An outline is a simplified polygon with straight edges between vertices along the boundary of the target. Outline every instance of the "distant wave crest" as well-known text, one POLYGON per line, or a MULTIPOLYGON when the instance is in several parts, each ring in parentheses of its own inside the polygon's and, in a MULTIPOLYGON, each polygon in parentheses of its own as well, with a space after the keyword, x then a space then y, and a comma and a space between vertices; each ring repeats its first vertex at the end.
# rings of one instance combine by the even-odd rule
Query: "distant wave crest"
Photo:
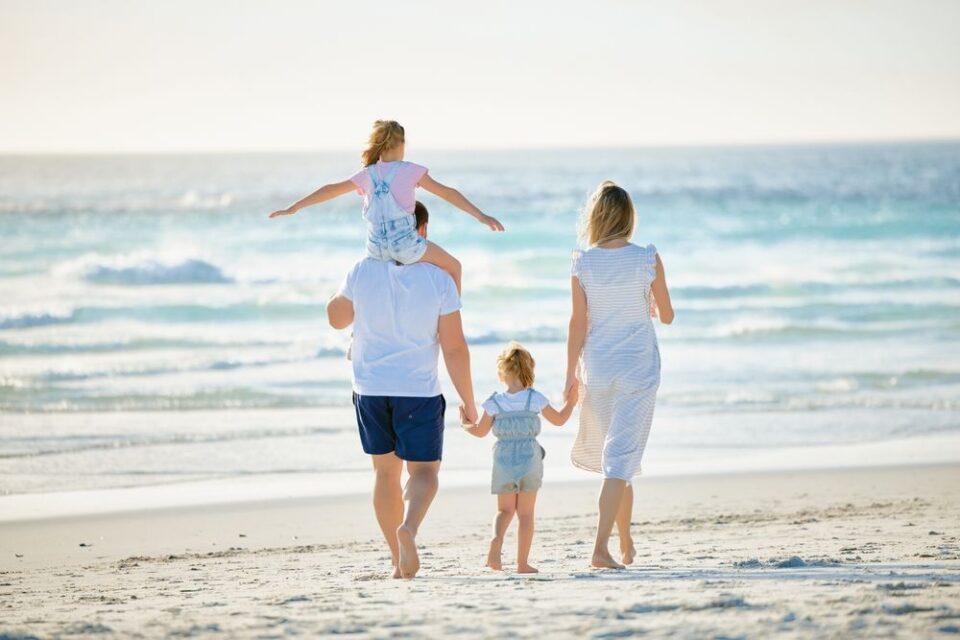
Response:
POLYGON ((71 322, 73 318, 73 313, 63 313, 41 312, 39 313, 31 313, 15 314, 7 316, 0 316, 0 330, 11 329, 20 329, 67 323, 71 322))
POLYGON ((178 262, 166 263, 155 260, 148 260, 129 266, 95 265, 87 270, 84 277, 88 282, 99 284, 128 285, 191 284, 210 284, 229 283, 234 281, 225 275, 219 267, 199 259, 188 259, 178 262))

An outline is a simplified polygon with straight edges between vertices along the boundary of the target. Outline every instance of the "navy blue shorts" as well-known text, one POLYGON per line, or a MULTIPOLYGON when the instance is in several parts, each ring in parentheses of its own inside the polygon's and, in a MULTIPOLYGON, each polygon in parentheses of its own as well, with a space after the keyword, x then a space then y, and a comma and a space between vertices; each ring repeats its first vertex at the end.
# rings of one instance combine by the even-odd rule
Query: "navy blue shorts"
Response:
POLYGON ((446 402, 442 395, 429 397, 363 396, 353 393, 353 400, 363 451, 369 455, 379 455, 394 452, 402 460, 422 462, 440 461, 442 452, 444 424, 446 402))

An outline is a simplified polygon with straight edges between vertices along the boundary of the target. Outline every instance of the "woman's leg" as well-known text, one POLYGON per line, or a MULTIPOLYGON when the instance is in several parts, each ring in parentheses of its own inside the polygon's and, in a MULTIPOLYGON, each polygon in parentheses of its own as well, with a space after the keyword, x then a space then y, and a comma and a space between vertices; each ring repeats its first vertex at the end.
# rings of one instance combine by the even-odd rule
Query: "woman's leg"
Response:
POLYGON ((608 545, 616 517, 620 507, 627 482, 621 479, 605 478, 603 483, 598 502, 599 513, 596 538, 592 561, 593 567, 623 569, 623 565, 615 561, 609 552, 608 545))
POLYGON ((509 526, 517 507, 517 494, 497 495, 498 507, 498 512, 495 518, 494 525, 494 536, 490 544, 487 562, 487 566, 497 571, 502 570, 502 561, 501 556, 502 546, 506 532, 509 526))
POLYGON ((439 246, 431 241, 427 241, 427 250, 419 261, 435 265, 447 272, 453 278, 457 288, 458 293, 462 293, 461 279, 462 277, 462 265, 458 260, 439 246))
POLYGON ((522 491, 517 495, 518 539, 517 573, 538 573, 537 569, 531 566, 528 561, 534 533, 534 511, 537 491, 522 491))
POLYGON ((636 552, 630 530, 634 497, 632 483, 627 483, 623 494, 616 518, 616 525, 620 541, 621 561, 626 565, 632 564, 636 552))

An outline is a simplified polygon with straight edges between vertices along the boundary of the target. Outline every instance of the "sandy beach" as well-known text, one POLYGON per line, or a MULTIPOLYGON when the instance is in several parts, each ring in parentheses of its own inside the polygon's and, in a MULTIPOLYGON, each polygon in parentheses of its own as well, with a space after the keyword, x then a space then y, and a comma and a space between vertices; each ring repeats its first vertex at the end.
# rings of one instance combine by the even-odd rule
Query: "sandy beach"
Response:
MULTIPOLYGON (((343 496, 16 521, 0 524, 0 633, 16 638, 108 635, 150 637, 216 636, 257 637, 340 635, 355 637, 768 637, 946 637, 960 632, 960 465, 820 471, 640 478, 634 516, 638 558, 626 571, 595 571, 587 567, 594 519, 595 483, 548 483, 542 491, 532 561, 542 572, 530 578, 483 569, 494 500, 480 489, 442 488, 419 537, 424 569, 414 581, 392 580, 367 496, 343 496)), ((505 544, 505 563, 514 559, 514 529, 505 544)))

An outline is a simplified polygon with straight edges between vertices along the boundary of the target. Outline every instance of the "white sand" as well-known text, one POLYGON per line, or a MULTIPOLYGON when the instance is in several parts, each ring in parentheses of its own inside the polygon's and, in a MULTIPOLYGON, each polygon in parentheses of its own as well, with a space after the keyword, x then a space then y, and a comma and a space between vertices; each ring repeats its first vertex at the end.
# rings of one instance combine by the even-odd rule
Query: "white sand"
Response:
MULTIPOLYGON (((938 466, 640 479, 637 484, 636 527, 637 563, 625 572, 595 571, 588 568, 597 483, 549 484, 543 489, 532 561, 543 573, 531 578, 482 569, 494 499, 480 490, 443 489, 421 532, 423 570, 412 583, 387 579, 388 562, 367 497, 331 497, 0 523, 0 634, 45 637, 95 635, 274 637, 292 635, 350 634, 354 637, 630 637, 947 637, 960 631, 960 466, 938 466)), ((505 562, 514 559, 515 528, 505 544, 505 562)))

